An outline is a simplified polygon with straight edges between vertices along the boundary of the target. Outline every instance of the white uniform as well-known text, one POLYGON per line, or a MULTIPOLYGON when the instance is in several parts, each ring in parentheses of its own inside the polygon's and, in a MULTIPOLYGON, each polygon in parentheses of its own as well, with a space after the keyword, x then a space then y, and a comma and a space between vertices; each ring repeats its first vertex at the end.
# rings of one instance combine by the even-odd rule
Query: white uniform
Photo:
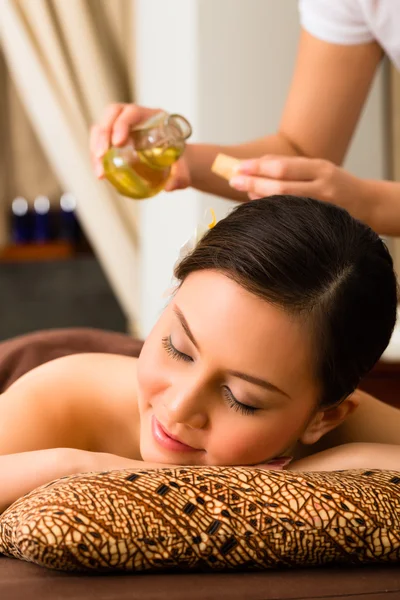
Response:
POLYGON ((328 42, 346 45, 360 44, 376 40, 386 53, 396 67, 400 70, 400 0, 299 0, 300 19, 303 28, 315 37, 328 42))

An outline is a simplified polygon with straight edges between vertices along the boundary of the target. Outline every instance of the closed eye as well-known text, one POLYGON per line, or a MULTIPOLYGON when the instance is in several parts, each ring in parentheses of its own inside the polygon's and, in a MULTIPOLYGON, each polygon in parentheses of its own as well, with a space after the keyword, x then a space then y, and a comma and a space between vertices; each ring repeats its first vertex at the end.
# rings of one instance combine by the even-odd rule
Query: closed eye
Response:
POLYGON ((193 362, 193 358, 186 354, 180 351, 173 345, 171 339, 171 335, 166 337, 162 338, 162 344, 167 354, 176 360, 181 360, 187 362, 193 362))
POLYGON ((250 406, 239 401, 235 398, 228 386, 223 386, 223 394, 226 401, 229 406, 234 410, 243 414, 247 415, 254 414, 258 409, 255 407, 250 406))

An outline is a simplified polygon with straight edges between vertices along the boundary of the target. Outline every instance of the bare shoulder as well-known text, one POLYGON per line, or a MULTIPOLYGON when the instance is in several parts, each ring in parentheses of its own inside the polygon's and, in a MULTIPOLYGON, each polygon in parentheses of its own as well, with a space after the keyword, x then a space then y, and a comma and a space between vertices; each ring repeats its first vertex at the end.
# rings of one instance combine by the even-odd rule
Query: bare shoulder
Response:
POLYGON ((120 437, 123 443, 124 423, 130 422, 134 428, 138 421, 136 377, 136 358, 110 354, 78 354, 60 358, 42 365, 26 374, 13 384, 0 398, 0 454, 51 447, 74 447, 98 451, 108 451, 109 447, 114 447, 114 437, 120 437))
POLYGON ((70 381, 70 385, 80 385, 80 382, 92 377, 96 380, 108 379, 111 373, 128 372, 136 369, 136 358, 112 354, 98 353, 82 353, 62 357, 43 364, 25 374, 10 386, 7 392, 21 387, 21 385, 47 385, 51 382, 55 383, 65 378, 68 380, 73 373, 75 375, 70 381))

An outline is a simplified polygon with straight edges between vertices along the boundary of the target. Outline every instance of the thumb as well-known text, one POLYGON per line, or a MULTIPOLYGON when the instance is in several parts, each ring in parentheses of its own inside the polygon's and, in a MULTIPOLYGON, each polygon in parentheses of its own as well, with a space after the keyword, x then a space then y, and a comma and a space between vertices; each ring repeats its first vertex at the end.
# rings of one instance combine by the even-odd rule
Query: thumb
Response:
POLYGON ((190 176, 189 169, 186 162, 184 158, 182 158, 174 164, 171 170, 171 174, 165 187, 165 191, 172 191, 187 188, 190 184, 190 176))

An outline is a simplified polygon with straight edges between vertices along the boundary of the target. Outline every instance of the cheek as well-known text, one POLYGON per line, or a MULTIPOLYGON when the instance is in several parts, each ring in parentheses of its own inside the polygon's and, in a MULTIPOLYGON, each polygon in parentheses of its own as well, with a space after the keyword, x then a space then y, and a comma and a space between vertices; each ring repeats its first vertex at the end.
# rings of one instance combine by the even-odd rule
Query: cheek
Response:
POLYGON ((168 371, 167 364, 167 358, 162 348, 161 343, 157 344, 149 338, 146 342, 139 357, 137 365, 137 376, 139 407, 140 411, 146 409, 149 405, 154 397, 161 393, 169 387, 168 371))
POLYGON ((290 417, 283 411, 279 413, 269 415, 262 419, 256 417, 235 415, 229 424, 226 418, 225 423, 220 423, 218 429, 214 429, 211 443, 208 449, 210 461, 215 464, 237 464, 248 465, 261 463, 285 452, 297 441, 305 424, 305 419, 294 419, 290 417))
POLYGON ((233 426, 225 429, 221 435, 216 436, 215 441, 208 449, 209 456, 212 461, 217 464, 229 464, 238 465, 255 464, 263 461, 275 455, 278 450, 274 440, 268 439, 265 429, 259 426, 247 427, 233 426))

